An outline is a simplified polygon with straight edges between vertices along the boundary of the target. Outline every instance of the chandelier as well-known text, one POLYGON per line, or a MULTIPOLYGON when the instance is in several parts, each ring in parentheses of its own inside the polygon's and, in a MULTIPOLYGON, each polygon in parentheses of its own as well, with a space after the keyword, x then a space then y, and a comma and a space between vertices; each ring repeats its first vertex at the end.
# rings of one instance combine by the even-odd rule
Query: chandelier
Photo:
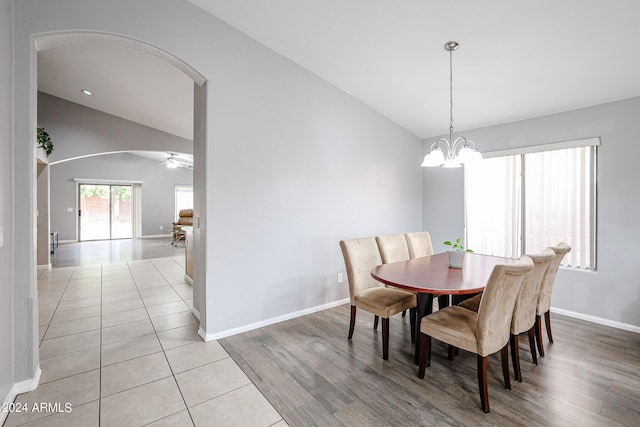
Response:
POLYGON ((453 51, 457 49, 460 45, 455 41, 449 41, 443 47, 449 52, 450 60, 450 115, 449 140, 443 137, 439 139, 431 145, 429 153, 425 156, 421 166, 426 167, 431 167, 442 166, 446 168, 458 168, 463 164, 472 161, 482 159, 482 155, 476 148, 476 144, 472 141, 460 136, 453 140, 453 72, 452 57, 453 51))

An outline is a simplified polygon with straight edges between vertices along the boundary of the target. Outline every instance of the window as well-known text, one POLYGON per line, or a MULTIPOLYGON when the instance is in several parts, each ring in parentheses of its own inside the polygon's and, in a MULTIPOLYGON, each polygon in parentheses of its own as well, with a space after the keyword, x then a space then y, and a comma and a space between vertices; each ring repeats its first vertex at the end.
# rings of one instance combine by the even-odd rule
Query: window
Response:
POLYGON ((185 209, 193 209, 193 185, 175 185, 175 217, 177 220, 179 216, 178 214, 180 210, 185 209))
POLYGON ((595 178, 598 138, 522 149, 520 153, 509 152, 489 153, 490 157, 476 163, 465 165, 465 194, 467 246, 480 253, 515 258, 525 253, 534 253, 563 241, 572 246, 572 251, 564 258, 563 266, 591 270, 595 269, 595 215, 596 209, 595 178))

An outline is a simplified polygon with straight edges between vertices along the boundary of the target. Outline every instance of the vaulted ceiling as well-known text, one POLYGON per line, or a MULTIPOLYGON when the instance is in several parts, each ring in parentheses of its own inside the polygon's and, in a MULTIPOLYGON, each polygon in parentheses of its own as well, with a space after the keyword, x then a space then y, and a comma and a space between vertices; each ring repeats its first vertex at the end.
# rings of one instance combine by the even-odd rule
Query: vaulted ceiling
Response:
MULTIPOLYGON (((341 89, 422 138, 444 134, 448 130, 449 100, 449 56, 442 46, 449 40, 459 41, 460 49, 454 53, 454 115, 456 130, 481 127, 560 112, 640 95, 640 58, 638 54, 640 2, 633 0, 540 0, 533 2, 506 0, 401 0, 189 0, 194 4, 341 89)), ((39 88, 45 92, 190 139, 192 123, 191 82, 154 59, 130 51, 120 52, 115 47, 93 52, 71 47, 39 53, 39 88), (81 88, 93 89, 95 95, 89 98, 80 93, 81 88)))

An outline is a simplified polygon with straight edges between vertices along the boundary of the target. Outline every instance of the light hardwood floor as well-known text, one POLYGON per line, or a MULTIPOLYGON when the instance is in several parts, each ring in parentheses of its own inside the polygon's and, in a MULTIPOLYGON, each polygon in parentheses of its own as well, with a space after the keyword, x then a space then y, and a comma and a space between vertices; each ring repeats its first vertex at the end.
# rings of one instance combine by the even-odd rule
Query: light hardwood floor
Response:
POLYGON ((372 315, 359 311, 353 342, 347 341, 349 305, 339 307, 219 340, 222 345, 290 426, 410 426, 414 425, 591 426, 640 425, 640 334, 620 330, 552 314, 554 344, 545 343, 546 356, 539 358, 539 366, 532 365, 526 337, 520 340, 523 383, 512 382, 512 390, 504 390, 499 354, 489 359, 489 390, 491 414, 484 414, 480 408, 475 355, 463 352, 452 362, 447 360, 446 347, 435 340, 431 365, 424 380, 416 378, 417 367, 412 363, 413 347, 410 343, 408 318, 395 317, 391 319, 390 360, 383 361, 381 353, 381 331, 372 331, 372 315))

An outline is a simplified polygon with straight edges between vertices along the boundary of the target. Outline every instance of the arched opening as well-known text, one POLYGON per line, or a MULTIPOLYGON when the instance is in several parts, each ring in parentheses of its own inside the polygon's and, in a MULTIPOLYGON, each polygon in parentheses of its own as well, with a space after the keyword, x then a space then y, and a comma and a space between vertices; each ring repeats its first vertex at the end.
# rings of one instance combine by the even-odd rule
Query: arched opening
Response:
MULTIPOLYGON (((34 44, 32 48, 32 58, 37 58, 37 52, 58 47, 83 45, 104 44, 132 50, 148 55, 178 69, 193 81, 194 99, 193 130, 193 152, 195 160, 193 164, 194 175, 193 179, 194 195, 194 251, 197 255, 193 259, 194 306, 193 310, 197 317, 204 316, 201 312, 199 302, 204 297, 205 257, 205 235, 206 231, 199 220, 206 207, 206 183, 204 179, 205 129, 206 81, 200 73, 170 53, 149 44, 123 36, 90 32, 65 32, 34 37, 34 44)), ((24 337, 27 356, 24 367, 25 372, 36 372, 33 387, 37 386, 40 373, 38 369, 38 345, 39 339, 37 316, 38 304, 37 293, 36 266, 39 262, 35 235, 33 239, 28 239, 22 251, 28 258, 33 268, 23 274, 25 288, 21 292, 30 294, 32 303, 22 313, 16 312, 13 317, 18 322, 28 319, 28 324, 22 330, 27 332, 24 337)), ((33 177, 29 186, 31 190, 24 193, 33 195, 31 204, 33 212, 23 224, 29 226, 37 236, 38 199, 49 184, 43 186, 33 177)), ((36 122, 35 108, 37 97, 37 60, 31 63, 30 95, 32 110, 30 126, 35 134, 36 122)), ((46 161, 39 160, 37 170, 38 177, 45 174, 47 168, 46 161)), ((36 165, 36 158, 41 159, 34 148, 29 148, 30 162, 36 165)), ((48 194, 43 199, 48 199, 48 194)), ((134 149, 140 147, 128 147, 134 149)))

